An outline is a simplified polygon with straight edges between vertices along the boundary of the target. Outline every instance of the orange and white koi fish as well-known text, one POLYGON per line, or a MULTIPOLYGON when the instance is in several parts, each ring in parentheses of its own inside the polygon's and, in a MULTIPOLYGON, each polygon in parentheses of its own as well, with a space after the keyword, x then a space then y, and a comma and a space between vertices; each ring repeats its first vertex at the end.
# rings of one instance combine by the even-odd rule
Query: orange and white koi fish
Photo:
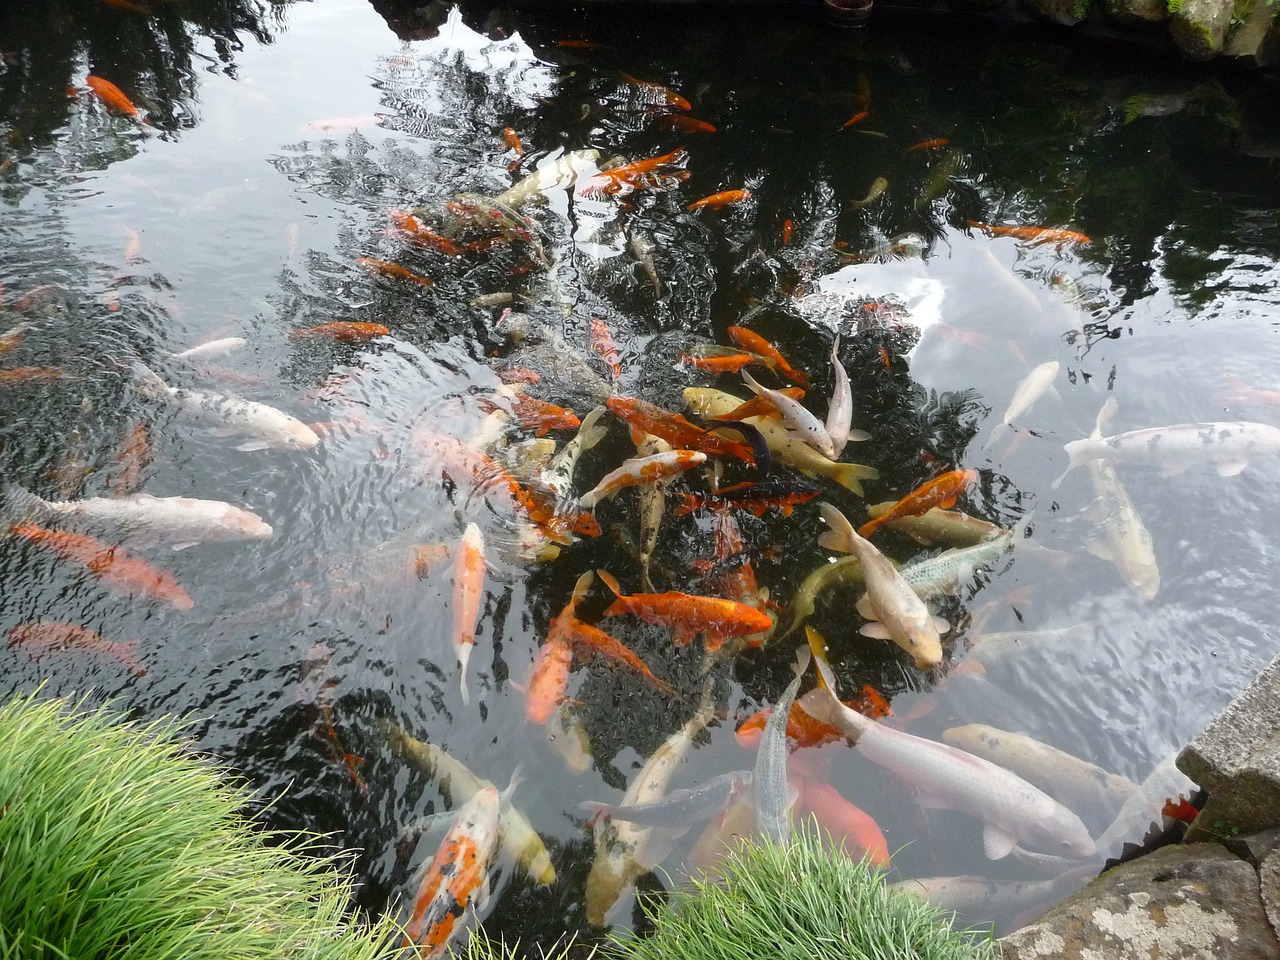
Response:
POLYGON ((795 505, 806 502, 820 495, 825 490, 821 486, 798 479, 774 479, 756 483, 746 482, 720 488, 709 494, 685 494, 681 496, 682 503, 674 511, 676 516, 685 515, 703 506, 722 507, 734 507, 747 510, 757 517, 762 517, 770 508, 778 508, 784 516, 791 516, 795 505))
POLYGON ((1072 230, 1049 228, 1034 226, 1015 226, 991 225, 972 220, 967 221, 969 226, 997 236, 1008 236, 1033 243, 1050 243, 1059 245, 1069 243, 1088 244, 1092 241, 1087 235, 1072 230))
POLYGON ((733 457, 755 466, 755 455, 750 447, 738 441, 732 441, 703 429, 690 422, 680 415, 667 411, 645 401, 627 397, 610 397, 605 401, 609 411, 635 428, 663 439, 674 447, 695 449, 714 457, 733 457))
POLYGON ((107 587, 132 598, 166 602, 178 609, 191 609, 194 605, 190 596, 171 574, 116 545, 108 544, 90 536, 47 529, 25 521, 11 528, 11 534, 48 550, 65 560, 80 564, 107 587))
POLYGON ((419 275, 396 263, 369 257, 359 257, 356 262, 371 272, 388 278, 402 280, 415 283, 424 286, 429 286, 434 283, 431 279, 419 275))
POLYGON ((132 118, 140 118, 139 110, 125 94, 113 83, 103 78, 92 75, 88 75, 85 82, 104 105, 116 112, 132 118))
POLYGON ((0 336, 0 355, 8 354, 20 346, 32 326, 25 322, 20 322, 12 327, 0 336))
POLYGON ((591 349, 602 359, 609 370, 615 385, 618 381, 622 372, 617 344, 604 321, 593 315, 590 319, 591 343, 591 349))
POLYGON ((139 643, 135 640, 122 642, 105 640, 98 633, 73 623, 42 619, 20 624, 9 631, 9 646, 20 648, 34 661, 38 662, 49 653, 78 649, 93 653, 101 653, 113 658, 137 677, 145 676, 148 672, 135 655, 139 643))
POLYGON ((327 339, 343 342, 352 342, 369 340, 388 335, 391 331, 385 326, 377 323, 357 321, 336 321, 306 328, 293 328, 289 334, 289 340, 295 342, 302 340, 327 339))
POLYGON ((485 569, 484 541, 481 529, 474 523, 469 523, 465 531, 455 558, 453 576, 453 627, 454 643, 461 675, 461 693, 464 704, 470 702, 466 677, 467 666, 474 643, 484 585, 485 569))
POLYGON ((427 870, 415 896, 411 913, 405 925, 405 938, 401 947, 412 950, 420 958, 443 955, 451 941, 486 903, 489 895, 489 864, 497 848, 502 801, 497 788, 490 785, 480 789, 458 810, 446 835, 427 870))
POLYGON ((887 510, 879 513, 858 530, 859 537, 869 538, 880 526, 902 518, 919 516, 937 507, 948 509, 954 506, 958 496, 979 479, 977 471, 970 469, 960 469, 946 472, 927 482, 898 501, 887 510))
POLYGON ((699 633, 704 636, 707 652, 713 652, 721 647, 726 639, 765 631, 774 626, 771 618, 766 614, 746 604, 726 599, 700 596, 671 591, 660 593, 623 595, 617 580, 605 571, 597 570, 598 574, 617 598, 602 616, 609 617, 630 613, 650 623, 668 626, 673 630, 673 642, 678 646, 688 645, 699 633))
POLYGON ((629 459, 605 476, 593 489, 582 495, 580 502, 584 508, 593 509, 598 503, 611 498, 622 490, 629 487, 662 483, 705 463, 707 456, 702 452, 686 450, 674 450, 643 457, 629 459))
POLYGON ((738 326, 729 326, 726 331, 733 343, 746 351, 760 355, 770 361, 778 373, 793 384, 807 390, 809 386, 809 379, 806 373, 793 367, 768 340, 746 328, 738 326))
POLYGON ((723 191, 707 196, 688 205, 687 210, 694 211, 705 209, 716 209, 748 200, 752 197, 752 192, 746 188, 723 191))
POLYGON ((572 410, 520 393, 510 397, 504 397, 500 400, 484 397, 478 399, 479 406, 490 412, 501 409, 509 413, 525 428, 534 430, 538 437, 545 436, 550 430, 577 429, 582 422, 572 410))
MULTIPOLYGON (((728 421, 739 421, 756 417, 765 417, 776 420, 781 418, 780 412, 768 398, 753 394, 753 397, 726 413, 710 416, 709 419, 728 421)), ((798 387, 785 387, 779 391, 794 400, 799 401, 805 396, 806 391, 798 387)))

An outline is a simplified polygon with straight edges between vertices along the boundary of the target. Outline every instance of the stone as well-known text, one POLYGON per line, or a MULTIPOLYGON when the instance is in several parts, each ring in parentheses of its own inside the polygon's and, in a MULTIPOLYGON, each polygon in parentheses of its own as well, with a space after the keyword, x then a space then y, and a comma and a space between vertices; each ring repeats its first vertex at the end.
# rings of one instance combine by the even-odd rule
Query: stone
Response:
POLYGON ((1273 7, 1265 0, 1253 0, 1239 22, 1231 28, 1224 45, 1223 54, 1249 66, 1264 67, 1276 62, 1278 52, 1271 31, 1273 20, 1273 7))
POLYGON ((1250 863, 1255 869, 1259 869, 1266 858, 1280 843, 1280 828, 1274 828, 1269 830, 1237 836, 1223 841, 1223 845, 1232 853, 1250 863))
POLYGON ((1266 914, 1274 930, 1280 930, 1280 850, 1272 850, 1264 859, 1259 868, 1260 893, 1266 914))
POLYGON ((1275 960, 1280 957, 1280 945, 1266 916, 1254 868, 1216 843, 1166 847, 1109 871, 1029 925, 1000 940, 1004 960, 1207 960, 1275 960))
POLYGON ((1092 4, 1092 0, 1024 0, 1024 5, 1035 14, 1040 17, 1065 26, 1071 26, 1085 19, 1089 14, 1092 4))
POLYGON ((1169 33, 1176 46, 1188 59, 1199 61, 1211 59, 1222 51, 1227 31, 1233 15, 1233 0, 1182 0, 1175 10, 1171 10, 1169 21, 1169 33))
POLYGON ((1104 10, 1112 18, 1124 24, 1161 23, 1168 18, 1168 6, 1166 0, 1104 0, 1104 10))
POLYGON ((1188 832, 1187 841, 1217 840, 1280 826, 1280 658, 1275 659, 1178 755, 1177 766, 1209 794, 1203 809, 1188 832))

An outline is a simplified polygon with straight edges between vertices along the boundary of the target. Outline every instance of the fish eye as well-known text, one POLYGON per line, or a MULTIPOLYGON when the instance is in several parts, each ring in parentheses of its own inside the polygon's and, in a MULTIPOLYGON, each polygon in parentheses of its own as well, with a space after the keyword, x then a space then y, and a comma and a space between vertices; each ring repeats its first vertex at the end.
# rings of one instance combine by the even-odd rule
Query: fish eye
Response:
POLYGON ((908 641, 911 645, 915 645, 918 643, 917 639, 913 636, 908 636, 908 641))

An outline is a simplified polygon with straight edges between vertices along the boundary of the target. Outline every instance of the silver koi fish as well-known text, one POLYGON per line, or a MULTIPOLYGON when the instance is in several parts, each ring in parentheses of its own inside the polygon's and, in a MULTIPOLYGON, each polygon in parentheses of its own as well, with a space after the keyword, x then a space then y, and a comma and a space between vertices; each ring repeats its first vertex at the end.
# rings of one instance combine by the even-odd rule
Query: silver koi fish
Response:
POLYGON ((786 728, 803 673, 810 660, 810 652, 807 647, 800 647, 794 667, 795 676, 775 705, 768 719, 759 745, 753 776, 753 783, 760 831, 771 841, 778 844, 789 843, 791 835, 791 824, 789 813, 794 797, 789 787, 786 763, 787 757, 786 728))

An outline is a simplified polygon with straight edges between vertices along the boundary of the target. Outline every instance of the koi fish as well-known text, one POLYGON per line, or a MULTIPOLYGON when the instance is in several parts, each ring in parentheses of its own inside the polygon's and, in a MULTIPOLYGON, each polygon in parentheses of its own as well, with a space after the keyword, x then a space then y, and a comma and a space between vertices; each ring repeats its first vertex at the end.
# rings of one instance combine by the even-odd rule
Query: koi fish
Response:
POLYGON ((600 317, 592 316, 590 320, 590 342, 592 351, 601 357, 612 376, 613 382, 617 383, 621 375, 621 367, 618 348, 616 342, 604 321, 600 317))
MULTIPOLYGON (((845 736, 840 730, 811 716, 798 704, 793 704, 787 721, 786 734, 788 741, 798 748, 816 747, 845 740, 845 736)), ((875 720, 892 715, 888 702, 875 688, 864 684, 858 697, 844 702, 845 706, 875 720)), ((756 747, 774 708, 769 707, 755 713, 737 727, 735 731, 735 738, 740 745, 746 748, 756 747)))
POLYGON ((644 93, 646 97, 663 104, 685 111, 692 109, 692 106, 688 100, 676 92, 656 83, 640 80, 625 73, 621 75, 624 82, 630 86, 644 93))
POLYGON ((468 523, 455 558, 453 576, 453 626, 454 644, 461 674, 461 694, 464 705, 470 702, 466 679, 466 669, 474 643, 484 585, 485 565, 484 540, 480 528, 474 523, 468 523))
MULTIPOLYGON (((641 487, 639 493, 639 538, 640 544, 639 557, 640 579, 642 589, 647 592, 654 592, 650 572, 653 553, 656 547, 666 507, 665 484, 656 484, 641 487)), ((672 446, 660 438, 644 432, 633 430, 633 440, 637 452, 642 458, 672 452, 672 446)))
MULTIPOLYGON (((373 723, 387 738, 393 752, 412 763, 428 778, 437 782, 438 788, 449 803, 455 805, 463 804, 480 791, 488 788, 497 789, 491 782, 476 775, 470 768, 436 745, 419 740, 393 722, 378 717, 373 723)), ((555 882, 556 874, 545 844, 524 815, 512 803, 502 803, 499 821, 499 843, 505 854, 514 857, 522 870, 537 884, 546 886, 555 882)))
POLYGON ((576 606, 586 595, 594 578, 592 572, 588 571, 580 576, 565 607, 550 623, 546 640, 540 647, 535 660, 526 698, 526 716, 529 722, 541 725, 546 723, 555 709, 564 699, 573 657, 572 628, 577 621, 576 606))
POLYGON ((745 482, 722 488, 707 495, 682 494, 682 504, 675 509, 675 515, 682 516, 704 506, 718 507, 729 506, 747 510, 757 517, 762 517, 770 508, 778 508, 784 516, 791 516, 795 505, 806 502, 820 495, 825 490, 821 486, 800 480, 783 480, 775 479, 755 483, 745 482))
POLYGON ((22 649, 33 661, 38 662, 47 654, 77 649, 104 654, 114 659, 137 677, 145 676, 148 672, 135 655, 140 642, 134 640, 122 642, 105 640, 98 633, 73 623, 44 619, 20 624, 9 631, 9 646, 22 649))
POLYGON ((861 122, 869 116, 869 110, 861 110, 855 114, 848 120, 842 124, 842 129, 852 126, 861 122))
POLYGON ((10 483, 3 486, 3 509, 29 519, 44 521, 69 519, 104 528, 113 535, 144 543, 164 543, 177 550, 202 542, 235 542, 268 539, 274 531, 258 515, 224 502, 177 497, 160 498, 145 494, 107 498, 97 497, 66 501, 46 501, 15 483, 10 483))
POLYGON ((616 194, 628 189, 636 189, 643 185, 646 178, 668 172, 665 168, 674 167, 683 159, 684 147, 679 147, 669 153, 624 164, 620 166, 601 171, 583 182, 581 188, 584 193, 603 192, 607 194, 616 194))
POLYGON ((814 780, 797 777, 798 795, 795 806, 799 816, 815 818, 824 833, 840 844, 846 854, 857 860, 867 859, 873 867, 889 867, 890 859, 885 838, 875 820, 848 800, 831 785, 814 780))
POLYGON ((125 94, 113 83, 103 78, 91 74, 86 77, 86 84, 105 106, 114 111, 131 118, 140 118, 139 110, 125 94))
POLYGON ((186 350, 169 354, 170 358, 184 362, 204 361, 224 357, 243 348, 248 343, 247 339, 240 337, 225 337, 206 342, 186 350))
MULTIPOLYGON (((753 394, 753 397, 726 413, 714 416, 708 419, 727 421, 739 421, 756 417, 766 417, 772 419, 780 419, 781 415, 776 407, 768 398, 753 394)), ((798 387, 785 387, 778 391, 797 401, 801 400, 805 395, 806 391, 798 387)))
POLYGON ((575 615, 563 625, 564 633, 577 650, 584 649, 591 653, 627 667, 649 683, 660 692, 669 696, 674 692, 670 685, 658 678, 636 654, 620 641, 596 627, 578 620, 575 615))
POLYGON ((1050 243, 1057 244, 1076 243, 1087 246, 1091 241, 1088 236, 1072 230, 1049 228, 1034 226, 1013 226, 991 225, 971 220, 967 222, 969 226, 996 236, 1006 236, 1033 243, 1050 243))
MULTIPOLYGON (((1098 535, 1087 542, 1086 549, 1099 558, 1112 562, 1126 582, 1143 602, 1150 602, 1159 591, 1160 576, 1151 536, 1123 486, 1112 464, 1099 458, 1086 463, 1097 500, 1088 510, 1097 520, 1100 530, 1098 535)), ((1110 396, 1100 411, 1091 438, 1096 440, 1102 436, 1102 429, 1119 408, 1115 398, 1110 396)))
POLYGON ((429 286, 434 283, 431 279, 419 275, 396 263, 375 258, 367 257, 357 258, 356 263, 373 273, 387 278, 406 281, 418 284, 422 286, 429 286))
POLYGON ((688 116, 684 114, 665 114, 658 118, 657 125, 675 131, 692 134, 697 133, 712 133, 717 132, 717 128, 709 122, 688 116))
POLYGON ((428 228, 415 216, 407 211, 393 209, 388 211, 388 215, 397 230, 411 243, 417 246, 432 248, 448 256, 456 256, 462 253, 463 248, 454 241, 428 228))
POLYGON ((908 153, 916 151, 937 149, 947 146, 950 142, 949 138, 939 137, 923 141, 915 144, 907 148, 904 152, 908 153))
POLYGON ((503 129, 502 134, 502 138, 505 145, 509 148, 514 151, 517 160, 524 156, 524 147, 518 134, 513 128, 508 126, 503 129))
POLYGON ((106 5, 123 11, 147 15, 151 13, 151 8, 144 5, 132 2, 132 0, 100 0, 106 5))
POLYGON ((787 845, 791 836, 790 807, 794 800, 788 781, 787 764, 786 730, 792 705, 796 697, 803 674, 811 658, 809 648, 799 647, 793 669, 794 676, 775 705, 774 711, 768 719, 758 747, 752 783, 757 811, 759 829, 770 842, 787 845))
POLYGON ((868 541, 858 535, 841 512, 829 504, 821 504, 820 513, 831 529, 819 537, 820 545, 856 555, 861 561, 867 592, 857 605, 859 614, 872 621, 858 631, 865 636, 891 640, 912 656, 917 667, 923 669, 938 665, 943 660, 939 634, 949 628, 945 621, 935 618, 890 561, 868 541))
POLYGON ((161 378, 140 362, 134 362, 133 366, 139 392, 146 396, 171 403, 177 417, 211 428, 218 435, 246 435, 251 438, 235 448, 242 451, 253 451, 271 448, 310 449, 319 443, 318 435, 302 422, 274 407, 236 396, 169 387, 161 378))
POLYGON ((811 413, 798 402, 779 391, 763 387, 744 369, 742 376, 745 383, 756 395, 767 398, 778 411, 783 421, 792 429, 810 446, 829 459, 834 459, 835 455, 834 444, 824 425, 811 413))
POLYGON ((1041 880, 1000 880, 978 875, 919 877, 890 884, 891 889, 915 896, 946 911, 970 915, 989 915, 993 912, 1029 908, 1057 899, 1081 887, 1097 874, 1097 865, 1087 864, 1053 878, 1041 880))
MULTIPOLYGON (((1002 535, 1007 532, 1004 528, 956 510, 934 507, 917 516, 904 516, 888 521, 888 525, 893 529, 924 545, 933 545, 940 542, 959 547, 971 546, 1002 535)), ((877 519, 897 505, 895 500, 871 505, 867 510, 872 519, 877 519)))
POLYGON ((688 211, 695 211, 705 209, 718 209, 733 204, 744 202, 752 197, 752 192, 747 189, 734 189, 716 193, 703 198, 692 203, 687 206, 688 211))
POLYGON ((450 941, 487 902, 489 895, 489 863, 498 845, 501 800, 496 787, 488 786, 479 790, 459 809, 441 845, 427 869, 413 902, 411 913, 404 927, 405 936, 401 949, 411 949, 420 958, 439 956, 445 952, 450 941))
POLYGON ((853 407, 852 391, 848 376, 839 356, 839 335, 833 341, 831 356, 833 371, 833 388, 825 425, 825 430, 833 445, 832 459, 838 459, 849 441, 859 436, 863 439, 869 439, 869 435, 862 431, 853 431, 851 427, 853 407))
POLYGON ((859 537, 868 538, 881 526, 907 516, 918 516, 937 507, 945 509, 953 507, 959 495, 969 486, 978 480, 978 472, 970 468, 946 472, 922 485, 862 526, 858 531, 859 537))
POLYGON ((508 205, 498 200, 471 193, 460 193, 445 205, 445 209, 451 214, 482 229, 495 231, 505 239, 524 243, 533 254, 536 261, 544 267, 550 266, 541 243, 532 231, 530 221, 508 205))
POLYGON ((24 322, 17 323, 0 336, 0 355, 5 355, 17 349, 25 339, 31 328, 31 324, 24 322))
MULTIPOLYGON (((863 495, 862 480, 879 478, 879 470, 856 463, 836 463, 794 436, 779 424, 763 417, 752 417, 742 422, 757 429, 776 458, 791 465, 805 475, 827 477, 859 496, 863 495)), ((683 393, 686 406, 701 416, 714 417, 734 410, 741 405, 741 399, 721 391, 704 388, 686 388, 683 393)))
POLYGON ((783 221, 781 234, 782 246, 788 246, 793 236, 794 224, 792 219, 788 218, 783 221))
POLYGON ((960 810, 984 822, 983 841, 985 855, 992 860, 1007 856, 1016 843, 1029 850, 1043 850, 1084 858, 1094 854, 1096 845, 1078 816, 1047 794, 1010 771, 957 748, 883 726, 843 706, 829 687, 834 679, 827 670, 826 686, 809 692, 801 700, 803 708, 812 715, 843 730, 867 759, 889 770, 914 787, 927 805, 960 810))
POLYGON ((711 778, 697 787, 673 790, 658 800, 631 806, 590 801, 581 802, 578 806, 590 815, 589 823, 593 826, 600 821, 614 820, 660 828, 687 828, 691 823, 701 821, 729 805, 751 785, 753 775, 748 771, 731 771, 711 778))
POLYGON ((1226 404, 1242 403, 1276 407, 1280 407, 1280 390, 1268 389, 1256 387, 1249 383, 1242 377, 1233 373, 1228 373, 1223 376, 1228 388, 1217 395, 1219 402, 1226 404))
POLYGON ((782 637, 789 636, 813 614, 817 597, 828 589, 838 585, 860 587, 864 585, 861 562, 856 556, 844 556, 832 562, 821 564, 808 575, 797 590, 790 606, 791 619, 782 637))
POLYGON ((629 596, 622 594, 617 580, 605 571, 597 570, 599 575, 617 599, 602 613, 605 618, 631 613, 650 623, 667 626, 673 629, 673 642, 678 646, 688 645, 699 633, 704 636, 707 652, 713 652, 721 647, 726 639, 769 630, 773 624, 768 615, 746 604, 726 599, 699 596, 670 591, 664 593, 634 594, 629 596))
MULTIPOLYGON (((596 854, 585 885, 585 910, 587 922, 597 928, 605 925, 607 914, 626 888, 632 885, 641 875, 659 864, 670 849, 670 832, 659 838, 652 828, 623 821, 598 821, 593 830, 596 854)), ((649 758, 623 794, 619 806, 636 807, 660 800, 667 792, 671 779, 691 748, 694 737, 703 730, 715 714, 708 684, 697 712, 678 730, 668 737, 649 758)))
POLYGON ((859 200, 850 202, 848 206, 853 209, 860 209, 870 205, 883 196, 889 187, 889 183, 887 179, 883 177, 877 177, 873 181, 866 195, 859 200))
POLYGON ((688 353, 681 353, 680 358, 682 362, 695 369, 712 373, 736 373, 742 370, 747 365, 760 362, 760 358, 752 354, 746 353, 735 353, 710 356, 699 356, 688 353))
POLYGON ((724 648, 730 657, 740 652, 736 646, 760 648, 771 638, 776 625, 776 619, 770 610, 768 601, 769 591, 758 584, 737 523, 730 510, 717 510, 714 515, 712 525, 717 563, 703 578, 713 594, 751 606, 770 618, 772 624, 767 630, 734 638, 733 646, 724 648))
POLYGON ((67 378, 67 374, 61 369, 52 367, 19 367, 17 368, 0 369, 0 384, 5 386, 22 383, 39 382, 54 382, 67 378))
POLYGON ((751 448, 741 442, 729 440, 696 426, 681 416, 662 409, 645 401, 634 398, 616 396, 606 399, 606 405, 609 410, 634 428, 664 439, 674 447, 694 449, 715 457, 733 457, 754 466, 757 462, 751 448))
POLYGON ((581 454, 597 445, 607 433, 607 427, 600 426, 598 422, 607 410, 603 407, 596 407, 583 418, 577 434, 553 458, 541 475, 542 483, 552 490, 562 499, 569 499, 573 490, 573 477, 581 454))
POLYGON ((1235 476, 1244 470, 1252 456, 1280 453, 1280 428, 1245 420, 1180 424, 1136 430, 1107 437, 1092 437, 1067 443, 1064 447, 1070 458, 1067 470, 1051 485, 1054 490, 1074 467, 1092 460, 1105 460, 1109 462, 1154 462, 1160 464, 1169 476, 1184 472, 1193 462, 1205 460, 1212 463, 1220 477, 1235 476))
POLYGON ((328 339, 344 342, 353 342, 369 340, 389 335, 390 331, 386 326, 371 322, 349 321, 335 321, 308 328, 294 328, 289 332, 289 340, 294 342, 310 339, 328 339))
POLYGON ((525 428, 534 430, 537 437, 545 436, 550 430, 573 429, 580 427, 581 421, 572 410, 520 393, 507 399, 507 405, 489 398, 479 398, 478 403, 485 409, 491 412, 498 409, 506 410, 525 428))
POLYGON ((140 421, 133 426, 122 450, 116 460, 114 471, 106 480, 107 489, 115 496, 127 496, 135 492, 142 484, 142 475, 151 457, 149 429, 145 423, 140 421))
POLYGON ((768 340, 746 328, 738 326, 729 326, 726 332, 732 342, 745 351, 757 354, 772 362, 773 368, 783 377, 795 385, 807 390, 809 386, 809 380, 806 373, 791 366, 785 358, 768 340))
POLYGON ((698 451, 674 450, 645 457, 629 459, 605 476, 593 489, 582 495, 580 502, 584 508, 593 509, 598 503, 611 498, 622 490, 632 486, 652 485, 665 482, 704 463, 708 456, 698 451))
POLYGON ((999 423, 993 429, 983 449, 988 449, 1014 422, 1025 414, 1047 393, 1057 394, 1052 384, 1060 368, 1059 361, 1050 361, 1039 365, 1016 386, 1011 400, 999 423))
POLYGON ((191 609, 194 605, 192 599, 172 575, 117 545, 108 544, 87 535, 47 529, 27 521, 11 527, 10 533, 32 543, 45 548, 67 561, 80 564, 106 586, 130 598, 166 602, 178 609, 191 609))

